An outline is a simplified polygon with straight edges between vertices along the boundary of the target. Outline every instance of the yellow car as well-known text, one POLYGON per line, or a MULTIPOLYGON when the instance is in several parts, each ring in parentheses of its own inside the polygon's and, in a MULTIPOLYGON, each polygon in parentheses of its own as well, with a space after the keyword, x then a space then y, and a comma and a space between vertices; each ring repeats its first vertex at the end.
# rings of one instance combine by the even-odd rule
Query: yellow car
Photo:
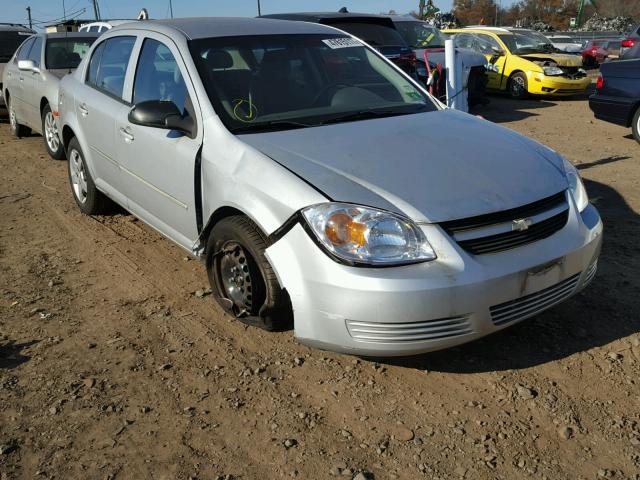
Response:
POLYGON ((523 29, 510 29, 482 26, 457 29, 442 30, 444 34, 453 35, 455 47, 472 49, 485 55, 487 59, 488 89, 506 91, 514 98, 525 98, 528 94, 561 96, 572 95, 584 92, 591 82, 582 66, 581 56, 559 53, 552 45, 550 40, 540 33, 523 29))

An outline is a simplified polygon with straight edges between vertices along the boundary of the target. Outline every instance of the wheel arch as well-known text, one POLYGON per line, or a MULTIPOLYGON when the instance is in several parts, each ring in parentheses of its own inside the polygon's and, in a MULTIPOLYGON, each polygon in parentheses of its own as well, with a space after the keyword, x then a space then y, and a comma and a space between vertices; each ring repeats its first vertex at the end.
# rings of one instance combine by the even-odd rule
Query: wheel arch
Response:
POLYGON ((75 133, 72 128, 68 125, 64 125, 62 131, 62 139, 65 152, 66 152, 69 144, 71 140, 75 137, 76 137, 75 133))
MULTIPOLYGON (((211 214, 204 225, 199 237, 199 242, 202 247, 203 256, 207 254, 206 249, 207 240, 213 228, 222 220, 232 216, 241 215, 248 218, 262 230, 258 223, 245 212, 237 208, 226 205, 218 208, 211 214)), ((268 235, 263 231, 266 237, 268 235)))
POLYGON ((39 109, 40 113, 40 117, 42 117, 43 112, 46 105, 49 105, 50 102, 48 100, 45 96, 43 96, 40 101, 40 105, 39 109))
POLYGON ((633 105, 633 106, 630 110, 630 112, 627 119, 627 127, 631 127, 633 124, 633 120, 635 115, 640 108, 640 100, 633 105))

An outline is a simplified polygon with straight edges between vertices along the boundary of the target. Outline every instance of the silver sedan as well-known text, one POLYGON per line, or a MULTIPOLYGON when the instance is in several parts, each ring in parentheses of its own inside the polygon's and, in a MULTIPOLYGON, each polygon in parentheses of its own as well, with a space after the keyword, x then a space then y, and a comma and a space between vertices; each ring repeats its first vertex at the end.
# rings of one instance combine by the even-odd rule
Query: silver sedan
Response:
POLYGON ((11 132, 18 137, 26 136, 30 131, 42 134, 49 155, 55 159, 64 159, 64 150, 58 131, 58 90, 60 78, 74 71, 98 35, 94 33, 44 33, 31 36, 25 40, 4 68, 2 81, 3 95, 9 111, 11 132))
POLYGON ((603 226, 575 168, 554 151, 519 134, 476 117, 444 108, 413 80, 369 46, 341 31, 322 25, 266 19, 197 19, 141 22, 117 27, 100 37, 76 72, 61 81, 59 108, 73 197, 85 214, 106 213, 115 202, 205 262, 215 299, 226 312, 246 323, 272 330, 294 326, 296 338, 309 345, 361 355, 391 356, 415 354, 461 344, 515 324, 573 296, 595 277, 603 226))

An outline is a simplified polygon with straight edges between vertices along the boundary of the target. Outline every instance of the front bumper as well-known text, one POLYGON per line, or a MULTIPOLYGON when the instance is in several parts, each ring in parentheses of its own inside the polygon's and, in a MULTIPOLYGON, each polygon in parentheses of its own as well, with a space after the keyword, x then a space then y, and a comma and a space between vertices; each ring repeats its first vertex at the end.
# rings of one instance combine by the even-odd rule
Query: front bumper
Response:
POLYGON ((583 78, 574 80, 560 76, 547 76, 540 73, 532 72, 528 72, 528 85, 529 93, 537 95, 547 95, 556 96, 573 95, 583 93, 591 83, 591 80, 588 76, 583 78))
POLYGON ((473 256, 464 251, 435 224, 422 227, 439 257, 433 262, 391 268, 363 268, 344 266, 324 255, 299 223, 265 252, 275 271, 282 286, 288 291, 293 305, 296 338, 303 343, 325 349, 366 356, 404 356, 442 349, 471 341, 499 330, 532 316, 578 292, 593 278, 601 246, 602 224, 597 210, 591 204, 579 215, 571 201, 569 220, 564 228, 546 239, 515 249, 493 254, 473 256))

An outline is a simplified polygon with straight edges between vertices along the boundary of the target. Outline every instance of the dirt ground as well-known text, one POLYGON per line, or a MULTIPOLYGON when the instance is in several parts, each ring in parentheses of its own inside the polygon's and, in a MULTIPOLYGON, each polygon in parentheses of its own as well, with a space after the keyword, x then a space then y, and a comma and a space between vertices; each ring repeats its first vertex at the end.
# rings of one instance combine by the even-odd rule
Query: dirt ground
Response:
POLYGON ((380 363, 298 346, 291 332, 271 334, 246 327, 222 314, 211 297, 194 293, 208 287, 203 265, 131 216, 123 214, 92 218, 79 214, 67 185, 66 163, 49 159, 39 135, 19 140, 11 138, 5 115, 0 129, 0 478, 116 479, 256 479, 296 478, 455 479, 640 479, 640 245, 640 146, 631 138, 629 130, 593 120, 585 97, 569 99, 513 101, 498 96, 478 111, 488 119, 524 133, 558 150, 580 168, 593 201, 601 211, 606 231, 599 273, 588 290, 539 317, 477 342, 449 351, 380 363))

